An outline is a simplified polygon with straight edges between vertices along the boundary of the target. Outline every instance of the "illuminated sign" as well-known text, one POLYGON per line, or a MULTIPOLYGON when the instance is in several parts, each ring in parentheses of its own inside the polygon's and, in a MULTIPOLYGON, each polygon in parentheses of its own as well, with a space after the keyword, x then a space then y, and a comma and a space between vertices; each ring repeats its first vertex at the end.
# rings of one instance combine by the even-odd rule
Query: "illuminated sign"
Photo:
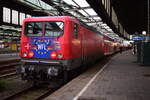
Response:
POLYGON ((145 40, 145 37, 136 36, 131 39, 133 40, 145 40))

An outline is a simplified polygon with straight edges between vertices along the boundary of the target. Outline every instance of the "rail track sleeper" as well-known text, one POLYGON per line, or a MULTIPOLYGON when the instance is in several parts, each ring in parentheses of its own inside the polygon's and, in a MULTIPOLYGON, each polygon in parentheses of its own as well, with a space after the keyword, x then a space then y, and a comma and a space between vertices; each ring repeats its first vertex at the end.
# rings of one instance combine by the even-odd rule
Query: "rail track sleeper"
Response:
POLYGON ((0 64, 13 62, 19 62, 21 60, 19 59, 11 59, 13 60, 8 60, 0 61, 0 64))
POLYGON ((17 73, 16 72, 12 72, 12 73, 5 74, 0 76, 0 79, 12 76, 17 75, 17 73))
POLYGON ((28 90, 33 88, 34 87, 29 87, 31 88, 28 88, 24 90, 14 94, 10 96, 3 99, 4 100, 15 100, 12 98, 15 98, 19 95, 23 94, 23 93, 28 91, 28 90))
POLYGON ((5 68, 11 66, 19 65, 19 63, 11 63, 9 64, 5 64, 1 65, 0 69, 1 68, 5 68))
POLYGON ((58 89, 58 86, 57 88, 43 89, 39 89, 37 86, 38 89, 35 88, 35 87, 31 87, 27 89, 19 92, 8 97, 7 97, 4 99, 2 100, 21 100, 19 99, 23 100, 27 100, 28 97, 29 99, 30 100, 40 100, 44 98, 52 93, 58 89), (32 93, 32 97, 31 95, 32 93))
POLYGON ((1 71, 0 74, 1 75, 8 74, 9 73, 16 72, 16 69, 14 67, 13 69, 5 70, 1 71))

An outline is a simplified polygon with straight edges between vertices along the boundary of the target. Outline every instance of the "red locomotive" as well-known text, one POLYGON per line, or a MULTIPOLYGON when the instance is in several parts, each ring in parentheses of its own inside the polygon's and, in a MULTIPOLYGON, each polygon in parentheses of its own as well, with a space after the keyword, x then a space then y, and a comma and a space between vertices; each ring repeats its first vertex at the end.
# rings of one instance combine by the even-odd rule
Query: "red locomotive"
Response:
POLYGON ((28 80, 32 80, 37 81, 35 80, 47 81, 55 79, 66 79, 67 77, 67 73, 77 68, 82 67, 81 65, 83 65, 91 63, 100 58, 105 54, 109 54, 109 52, 113 52, 111 46, 111 51, 103 49, 105 48, 109 49, 110 45, 110 41, 109 43, 107 38, 105 41, 106 35, 105 37, 100 33, 95 30, 95 29, 88 26, 83 23, 75 18, 74 18, 67 16, 59 16, 57 17, 36 17, 26 18, 23 23, 21 41, 21 47, 20 54, 22 61, 21 74, 22 72, 22 78, 28 80), (106 41, 107 40, 107 42, 103 42, 106 41))

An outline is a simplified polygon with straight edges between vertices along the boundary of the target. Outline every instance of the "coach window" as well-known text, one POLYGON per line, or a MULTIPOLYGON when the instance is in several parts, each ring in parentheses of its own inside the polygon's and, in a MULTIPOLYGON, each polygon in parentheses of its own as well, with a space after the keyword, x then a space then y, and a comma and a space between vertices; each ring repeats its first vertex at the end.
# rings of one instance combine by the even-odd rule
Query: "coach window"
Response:
POLYGON ((78 38, 78 25, 76 24, 74 24, 74 37, 77 38, 78 38))

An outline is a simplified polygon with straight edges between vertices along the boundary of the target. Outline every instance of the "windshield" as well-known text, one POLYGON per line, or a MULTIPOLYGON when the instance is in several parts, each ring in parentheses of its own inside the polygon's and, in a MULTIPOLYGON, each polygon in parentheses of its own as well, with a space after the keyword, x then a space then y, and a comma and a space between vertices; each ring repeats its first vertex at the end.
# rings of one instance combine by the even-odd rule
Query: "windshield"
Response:
POLYGON ((25 23, 25 35, 30 36, 44 36, 57 37, 62 35, 64 30, 64 23, 62 22, 29 22, 25 23))

